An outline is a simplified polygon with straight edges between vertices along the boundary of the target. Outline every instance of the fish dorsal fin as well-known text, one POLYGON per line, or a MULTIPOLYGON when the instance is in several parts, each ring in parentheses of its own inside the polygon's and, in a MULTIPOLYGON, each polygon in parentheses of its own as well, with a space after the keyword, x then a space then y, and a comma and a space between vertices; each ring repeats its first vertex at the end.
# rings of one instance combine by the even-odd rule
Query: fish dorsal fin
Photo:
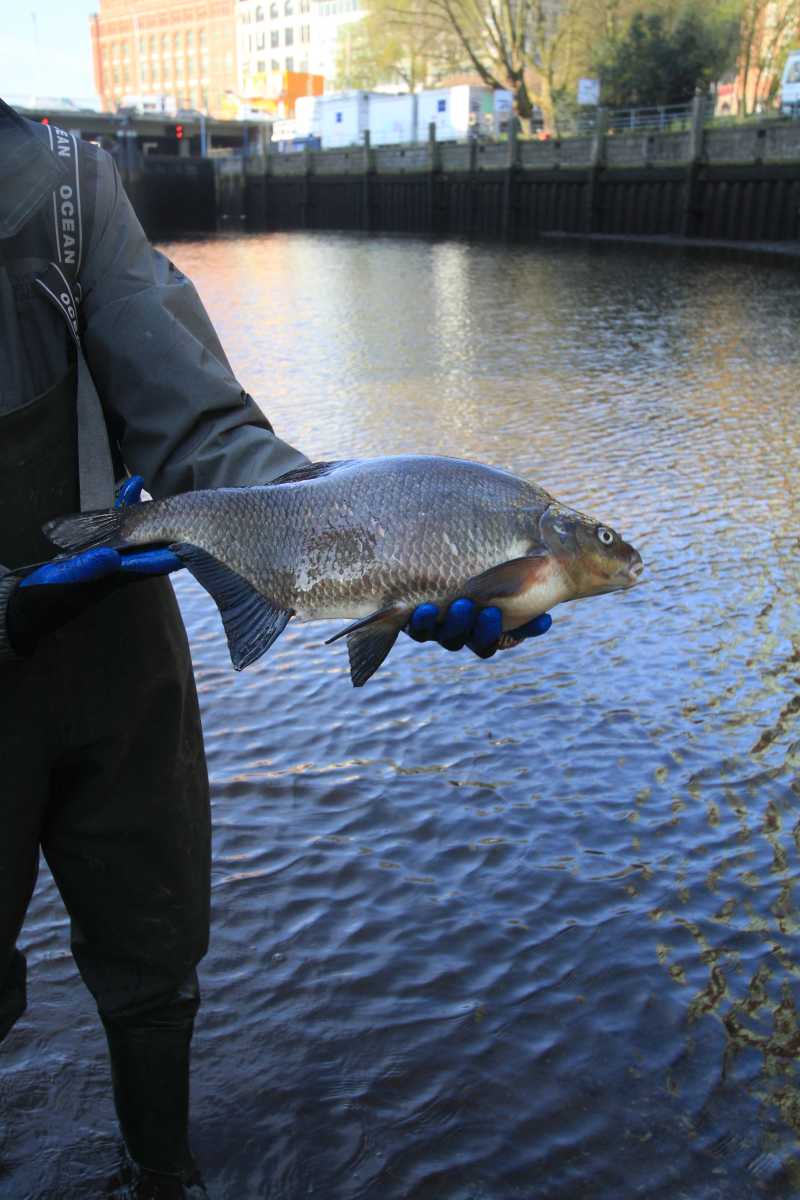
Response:
POLYGON ((232 662, 236 670, 241 670, 254 662, 267 651, 283 630, 293 614, 292 610, 284 610, 261 595, 243 578, 206 552, 188 543, 173 544, 170 548, 184 563, 191 573, 210 594, 219 608, 227 638, 232 662))
POLYGON ((547 551, 514 559, 493 567, 470 579, 459 590, 459 595, 472 599, 478 603, 488 605, 495 601, 523 593, 537 582, 548 569, 551 557, 547 551))
POLYGON ((408 612, 391 607, 378 611, 346 627, 327 640, 327 645, 343 637, 347 638, 352 683, 354 687, 361 687, 380 666, 392 648, 401 629, 408 619, 408 612))
POLYGON ((270 482, 269 486, 312 480, 326 476, 341 467, 347 465, 350 460, 337 460, 335 461, 324 461, 308 464, 285 473, 270 482))

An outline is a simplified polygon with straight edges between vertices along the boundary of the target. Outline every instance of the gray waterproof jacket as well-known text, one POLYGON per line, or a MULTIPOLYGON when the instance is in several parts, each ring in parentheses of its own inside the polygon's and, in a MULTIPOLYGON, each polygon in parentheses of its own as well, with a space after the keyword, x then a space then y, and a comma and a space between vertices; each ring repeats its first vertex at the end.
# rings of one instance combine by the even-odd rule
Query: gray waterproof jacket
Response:
MULTIPOLYGON (((116 465, 144 477, 146 488, 155 498, 190 490, 266 482, 307 461, 303 455, 278 438, 264 415, 237 381, 192 282, 149 243, 126 196, 113 159, 94 144, 77 141, 78 153, 96 194, 82 198, 93 214, 77 277, 82 295, 78 315, 81 347, 100 401, 116 465)), ((68 326, 56 307, 45 300, 19 304, 20 295, 30 296, 30 261, 17 262, 10 253, 30 219, 51 197, 62 167, 40 129, 0 103, 0 418, 24 406, 63 377, 75 353, 68 326)), ((10 653, 5 631, 5 606, 13 581, 0 566, 0 659, 10 653)), ((47 247, 36 252, 47 258, 47 247)))

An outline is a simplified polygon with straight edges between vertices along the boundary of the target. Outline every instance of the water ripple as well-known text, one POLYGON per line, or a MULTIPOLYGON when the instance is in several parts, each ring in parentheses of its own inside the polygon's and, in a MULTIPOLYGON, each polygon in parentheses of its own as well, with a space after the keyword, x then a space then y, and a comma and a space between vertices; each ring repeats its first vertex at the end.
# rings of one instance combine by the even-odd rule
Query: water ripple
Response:
MULTIPOLYGON (((314 1193, 330 1200, 757 1200, 800 1196, 798 857, 800 850, 800 637, 798 633, 800 284, 786 267, 603 247, 507 248, 307 234, 186 241, 168 249, 196 281, 237 371, 283 435, 316 458, 411 451, 458 454, 507 466, 622 529, 643 551, 647 581, 634 591, 559 608, 550 635, 484 663, 404 639, 363 693, 350 689, 344 648, 323 646, 327 626, 290 626, 270 654, 241 676, 230 670, 215 608, 191 579, 176 584, 193 643, 214 801, 213 930, 196 1045, 194 1128, 199 1154, 219 1198, 285 1200, 314 1193)), ((64 913, 45 872, 21 939, 31 962, 31 1008, 4 1044, 0 1066, 0 1195, 35 1200, 101 1194, 117 1153, 101 1034, 69 959, 64 913)))

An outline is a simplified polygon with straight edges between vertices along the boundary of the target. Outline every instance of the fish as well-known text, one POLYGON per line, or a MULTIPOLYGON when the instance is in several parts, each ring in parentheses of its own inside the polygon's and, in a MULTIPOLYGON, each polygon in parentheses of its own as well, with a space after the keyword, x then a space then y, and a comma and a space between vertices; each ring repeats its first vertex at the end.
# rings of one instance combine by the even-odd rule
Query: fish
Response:
POLYGON ((219 608, 234 668, 240 671, 264 655, 292 618, 302 621, 345 619, 351 622, 327 641, 347 638, 352 685, 360 688, 382 664, 416 606, 428 600, 444 611, 455 598, 469 597, 480 607, 496 605, 502 613, 503 646, 515 645, 514 630, 562 602, 632 587, 644 569, 640 553, 610 527, 559 502, 540 487, 496 466, 444 456, 401 455, 311 463, 262 485, 193 491, 117 509, 54 518, 43 527, 51 542, 71 553, 100 545, 126 549, 168 545, 211 596, 219 608))

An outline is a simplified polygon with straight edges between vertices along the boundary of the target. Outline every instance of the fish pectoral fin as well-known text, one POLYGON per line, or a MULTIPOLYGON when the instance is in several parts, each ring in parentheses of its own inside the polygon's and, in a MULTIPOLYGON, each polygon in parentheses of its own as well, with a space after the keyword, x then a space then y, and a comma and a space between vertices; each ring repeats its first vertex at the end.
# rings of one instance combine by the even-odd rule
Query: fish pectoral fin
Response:
POLYGON ((354 687, 360 687, 374 674, 391 650, 401 629, 408 619, 408 613, 392 606, 378 611, 346 627, 325 642, 329 644, 343 637, 347 638, 352 683, 354 687))
POLYGON ((496 601, 520 594, 531 588, 547 570, 549 565, 549 554, 520 557, 491 568, 468 580, 463 588, 459 588, 459 595, 473 600, 477 603, 488 606, 496 601))
POLYGON ((507 633, 502 634, 497 644, 497 650, 505 650, 514 648, 521 644, 524 639, 520 638, 514 637, 512 633, 507 632, 507 633))
POLYGON ((283 630, 293 615, 293 611, 282 609, 256 591, 249 582, 202 549, 187 543, 177 543, 169 547, 182 560, 191 573, 213 598, 220 612, 228 642, 231 659, 236 670, 241 670, 253 663, 267 651, 283 630))

